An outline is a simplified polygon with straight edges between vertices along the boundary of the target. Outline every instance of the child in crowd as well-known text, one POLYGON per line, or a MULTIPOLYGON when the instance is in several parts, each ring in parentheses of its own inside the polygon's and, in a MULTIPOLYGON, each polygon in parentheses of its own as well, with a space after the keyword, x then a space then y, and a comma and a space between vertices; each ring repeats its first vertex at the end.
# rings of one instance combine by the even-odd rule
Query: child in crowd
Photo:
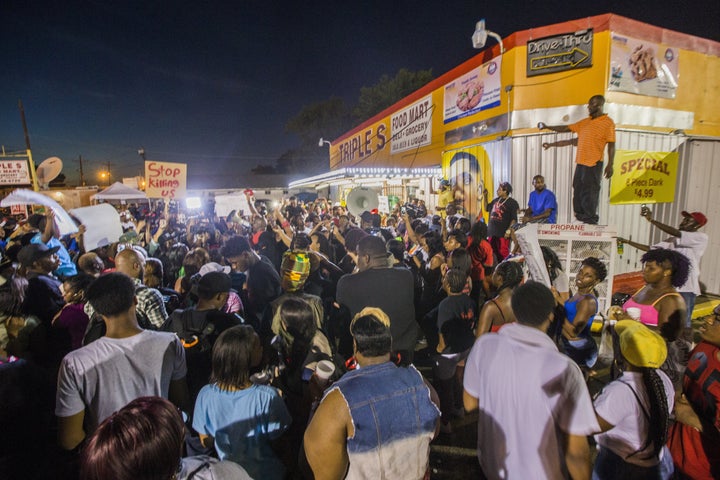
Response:
POLYGON ((460 399, 461 385, 456 379, 456 372, 458 365, 464 362, 475 339, 473 331, 476 322, 477 308, 475 303, 464 291, 467 280, 467 273, 459 269, 451 268, 445 275, 443 281, 443 288, 447 294, 446 298, 440 302, 438 309, 437 327, 439 334, 439 340, 433 370, 436 389, 440 398, 442 418, 441 431, 448 433, 452 430, 449 423, 452 415, 461 409, 455 406, 460 399))
POLYGON ((211 383, 202 388, 197 399, 194 412, 193 427, 199 434, 203 446, 209 448, 213 444, 221 460, 231 460, 243 466, 253 478, 261 478, 269 480, 284 478, 284 466, 273 451, 271 444, 285 432, 290 424, 291 418, 285 405, 277 390, 270 386, 253 384, 250 380, 250 369, 261 362, 262 350, 259 338, 251 326, 239 325, 223 332, 213 346, 211 383))

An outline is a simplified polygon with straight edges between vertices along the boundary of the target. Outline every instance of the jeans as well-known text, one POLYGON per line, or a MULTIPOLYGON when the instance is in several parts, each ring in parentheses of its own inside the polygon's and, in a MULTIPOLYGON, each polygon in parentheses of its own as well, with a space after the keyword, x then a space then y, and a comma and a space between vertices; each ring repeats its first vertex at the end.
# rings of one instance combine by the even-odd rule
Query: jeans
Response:
POLYGON ((661 453, 662 458, 657 465, 650 467, 643 467, 626 462, 619 456, 607 448, 599 447, 599 451, 593 468, 592 477, 593 480, 617 480, 621 479, 644 480, 666 480, 671 478, 674 471, 674 467, 671 455, 666 445, 661 453))
POLYGON ((602 177, 602 170, 603 162, 598 162, 595 166, 591 167, 580 165, 576 165, 573 181, 573 208, 575 216, 578 220, 588 224, 597 224, 599 219, 598 210, 599 197, 602 177))
POLYGON ((687 314, 685 324, 685 328, 692 328, 692 313, 695 305, 696 295, 691 292, 680 292, 680 294, 685 301, 686 306, 687 310, 687 314))

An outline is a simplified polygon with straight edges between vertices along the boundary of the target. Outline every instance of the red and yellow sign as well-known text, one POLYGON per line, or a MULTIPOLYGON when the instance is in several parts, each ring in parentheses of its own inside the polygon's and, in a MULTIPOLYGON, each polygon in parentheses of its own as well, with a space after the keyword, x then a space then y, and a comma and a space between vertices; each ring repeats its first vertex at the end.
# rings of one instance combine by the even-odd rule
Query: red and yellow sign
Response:
POLYGON ((614 172, 611 180, 610 195, 610 203, 615 205, 624 204, 663 203, 674 201, 678 164, 678 152, 657 152, 618 150, 615 155, 614 164, 614 172))
POLYGON ((169 200, 185 198, 187 185, 187 165, 183 163, 173 163, 167 162, 145 161, 145 167, 146 193, 148 198, 160 198, 169 200))

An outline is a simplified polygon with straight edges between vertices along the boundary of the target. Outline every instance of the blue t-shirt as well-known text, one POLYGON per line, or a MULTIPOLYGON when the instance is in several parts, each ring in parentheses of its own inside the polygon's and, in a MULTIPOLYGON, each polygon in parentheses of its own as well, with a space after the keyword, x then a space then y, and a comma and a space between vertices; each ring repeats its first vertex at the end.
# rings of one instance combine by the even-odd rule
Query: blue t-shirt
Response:
POLYGON ((244 390, 232 391, 223 391, 213 383, 202 388, 198 395, 194 411, 193 428, 199 433, 212 436, 215 442, 215 447, 221 460, 231 460, 242 466, 252 478, 261 478, 265 480, 284 479, 284 467, 271 448, 270 441, 281 436, 291 423, 291 418, 282 398, 273 387, 262 385, 254 385, 244 390))
POLYGON ((553 192, 546 188, 539 192, 534 190, 530 193, 528 205, 532 212, 532 216, 536 216, 541 214, 549 208, 552 209, 550 216, 546 220, 547 223, 556 224, 557 206, 556 198, 553 192))

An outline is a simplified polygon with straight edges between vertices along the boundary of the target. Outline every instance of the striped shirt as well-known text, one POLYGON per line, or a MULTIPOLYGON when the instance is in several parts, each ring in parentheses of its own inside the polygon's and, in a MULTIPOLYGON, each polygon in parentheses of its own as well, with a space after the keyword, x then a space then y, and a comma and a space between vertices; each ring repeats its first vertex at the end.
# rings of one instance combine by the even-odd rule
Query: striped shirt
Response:
POLYGON ((578 135, 578 142, 576 160, 576 164, 592 167, 603 160, 603 153, 606 143, 615 143, 615 125, 612 119, 608 115, 604 114, 596 118, 588 117, 567 127, 578 135))

